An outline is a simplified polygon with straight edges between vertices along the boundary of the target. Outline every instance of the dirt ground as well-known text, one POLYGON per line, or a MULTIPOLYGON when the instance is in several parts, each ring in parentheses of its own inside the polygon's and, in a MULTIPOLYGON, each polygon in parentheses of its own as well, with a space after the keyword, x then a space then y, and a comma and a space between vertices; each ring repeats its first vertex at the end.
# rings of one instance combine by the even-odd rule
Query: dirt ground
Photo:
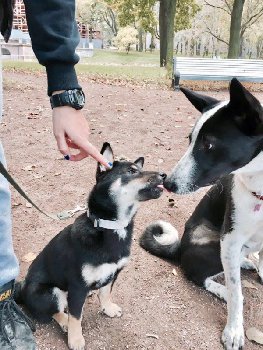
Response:
MULTIPOLYGON (((180 268, 148 254, 139 247, 138 239, 143 229, 154 220, 159 219, 167 220, 175 225, 182 235, 184 223, 206 190, 197 193, 183 196, 163 194, 161 199, 143 203, 136 217, 134 239, 130 263, 117 280, 113 293, 115 301, 123 308, 124 314, 120 319, 110 319, 100 314, 97 296, 93 295, 86 301, 83 320, 83 331, 86 342, 86 348, 90 350, 104 350, 145 349, 158 350, 221 349, 220 336, 226 321, 226 306, 223 302, 186 280, 180 268)), ((62 160, 53 137, 49 102, 46 96, 46 84, 45 77, 5 71, 5 106, 4 119, 1 125, 1 136, 6 152, 9 170, 28 193, 41 207, 50 212, 56 212, 85 203, 88 194, 94 183, 96 165, 93 160, 87 159, 79 163, 73 163, 62 160)), ((125 155, 132 160, 143 155, 146 159, 145 168, 151 170, 159 169, 168 173, 185 151, 187 144, 187 136, 198 114, 181 93, 167 90, 159 90, 154 87, 130 87, 98 84, 84 81, 83 85, 87 98, 85 113, 90 121, 92 142, 99 148, 105 140, 110 142, 117 156, 125 155)), ((60 229, 73 220, 57 223, 39 214, 35 209, 29 207, 24 200, 13 189, 13 234, 15 250, 21 263, 21 273, 19 278, 23 278, 29 266, 28 262, 23 262, 23 258, 28 252, 38 253, 60 229)), ((256 272, 245 272, 242 277, 254 285, 255 289, 243 288, 245 299, 244 311, 245 329, 254 326, 263 331, 263 287, 258 282, 256 272)), ((39 350, 50 349, 67 350, 66 337, 53 322, 49 325, 37 325, 36 337, 39 350)), ((229 97, 227 91, 214 92, 205 92, 221 99, 229 97)), ((262 348, 246 339, 246 349, 254 350, 262 348)), ((255 94, 263 101, 263 93, 255 94)))

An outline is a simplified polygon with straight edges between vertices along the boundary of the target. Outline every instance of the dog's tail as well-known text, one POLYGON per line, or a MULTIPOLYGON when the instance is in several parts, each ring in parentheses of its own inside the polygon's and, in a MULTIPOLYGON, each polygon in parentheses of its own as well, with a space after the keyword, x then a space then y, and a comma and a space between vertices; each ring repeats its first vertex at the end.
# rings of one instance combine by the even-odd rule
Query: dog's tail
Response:
POLYGON ((180 241, 178 236, 178 232, 170 223, 163 221, 159 220, 159 221, 154 222, 146 228, 144 232, 140 238, 140 246, 152 254, 163 258, 170 259, 177 261, 179 260, 180 250, 180 241))
POLYGON ((22 304, 24 303, 23 292, 22 294, 25 281, 16 282, 18 281, 15 282, 14 293, 14 299, 18 304, 22 304))

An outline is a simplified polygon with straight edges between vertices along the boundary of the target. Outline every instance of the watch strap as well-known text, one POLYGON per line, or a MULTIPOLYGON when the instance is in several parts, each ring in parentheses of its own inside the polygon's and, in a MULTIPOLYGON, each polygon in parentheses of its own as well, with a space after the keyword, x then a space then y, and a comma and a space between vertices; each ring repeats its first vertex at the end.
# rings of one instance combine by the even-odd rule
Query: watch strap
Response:
POLYGON ((83 108, 85 100, 85 96, 82 90, 78 89, 73 89, 75 90, 67 90, 61 93, 55 94, 50 97, 51 108, 59 107, 64 106, 70 106, 76 109, 80 109, 83 108), (80 104, 76 94, 80 94, 81 92, 82 98, 83 100, 81 104, 80 104))
POLYGON ((65 92, 57 94, 55 94, 50 97, 50 101, 52 109, 56 107, 64 106, 66 105, 70 105, 70 102, 69 95, 65 90, 65 92))

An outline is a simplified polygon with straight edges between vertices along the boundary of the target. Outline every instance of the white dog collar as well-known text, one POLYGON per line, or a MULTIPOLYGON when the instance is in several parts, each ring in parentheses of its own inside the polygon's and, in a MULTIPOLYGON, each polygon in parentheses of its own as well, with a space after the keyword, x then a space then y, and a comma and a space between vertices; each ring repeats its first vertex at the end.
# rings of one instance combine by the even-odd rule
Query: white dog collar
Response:
POLYGON ((103 228, 113 230, 120 230, 125 228, 129 225, 129 221, 125 220, 107 220, 99 218, 97 218, 93 215, 88 212, 90 211, 87 211, 87 215, 89 219, 90 218, 93 223, 95 228, 103 228))

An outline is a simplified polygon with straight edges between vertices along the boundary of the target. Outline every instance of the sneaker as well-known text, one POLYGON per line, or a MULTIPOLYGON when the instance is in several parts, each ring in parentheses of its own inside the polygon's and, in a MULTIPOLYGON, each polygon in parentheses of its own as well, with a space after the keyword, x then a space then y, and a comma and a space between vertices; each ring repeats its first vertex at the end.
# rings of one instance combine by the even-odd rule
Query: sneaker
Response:
POLYGON ((0 350, 36 350, 36 346, 33 334, 32 332, 35 331, 35 327, 31 320, 23 312, 18 306, 15 302, 13 298, 14 286, 14 280, 0 287, 0 350))

